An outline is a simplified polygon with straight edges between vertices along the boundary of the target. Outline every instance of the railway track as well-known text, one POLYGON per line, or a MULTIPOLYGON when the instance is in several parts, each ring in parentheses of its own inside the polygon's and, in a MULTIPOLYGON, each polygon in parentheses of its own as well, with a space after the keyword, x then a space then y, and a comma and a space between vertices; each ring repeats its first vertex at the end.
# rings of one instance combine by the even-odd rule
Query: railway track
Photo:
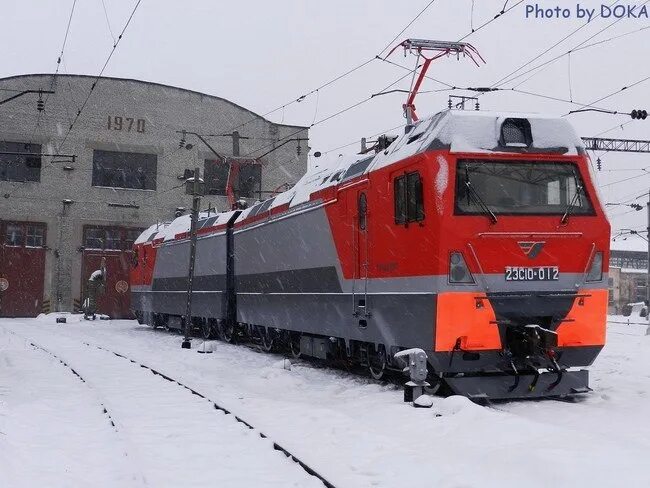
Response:
POLYGON ((202 393, 175 378, 161 372, 157 369, 140 362, 123 354, 99 345, 89 343, 84 341, 83 344, 88 347, 97 349, 129 362, 134 365, 147 370, 159 377, 186 390, 190 393, 210 403, 216 411, 220 411, 229 416, 244 427, 255 432, 262 439, 267 439, 271 442, 274 449, 284 454, 290 460, 294 462, 298 465, 310 476, 317 478, 326 488, 334 488, 336 487, 321 474, 287 449, 245 420, 202 393))
MULTIPOLYGON (((28 339, 27 340, 30 346, 36 350, 42 351, 50 356, 57 361, 63 366, 69 370, 78 380, 88 386, 86 379, 63 359, 51 351, 44 347, 28 339)), ((118 429, 112 416, 103 402, 98 401, 101 407, 104 414, 108 420, 114 431, 118 432, 118 429)))
MULTIPOLYGON (((33 350, 41 352, 47 355, 57 362, 66 369, 81 383, 92 391, 96 398, 97 394, 84 376, 83 376, 72 366, 61 357, 47 348, 34 341, 21 336, 10 330, 10 333, 25 340, 33 350)), ((115 421, 115 418, 103 400, 95 399, 107 421, 110 425, 112 430, 120 437, 120 441, 123 445, 125 442, 120 435, 120 431, 115 421)), ((139 471, 137 475, 133 474, 133 479, 139 485, 144 486, 148 486, 147 478, 139 471)), ((133 456, 128 449, 123 449, 124 456, 131 459, 133 456)))
MULTIPOLYGON (((307 477, 318 485, 331 488, 335 486, 315 469, 279 443, 233 412, 207 396, 177 379, 166 374, 153 367, 149 366, 121 353, 96 344, 81 341, 85 347, 105 353, 141 369, 148 371, 155 376, 199 399, 208 403, 212 406, 214 411, 233 419, 243 428, 256 434, 255 437, 270 443, 273 449, 283 454, 286 461, 296 465, 307 477)), ((72 361, 66 359, 40 344, 36 341, 11 331, 9 332, 25 340, 31 347, 48 355, 57 361, 66 368, 81 382, 96 391, 87 378, 91 376, 80 372, 81 368, 75 366, 72 361)), ((107 407, 106 402, 99 401, 102 410, 115 433, 119 431, 118 422, 119 416, 107 407)), ((310 482, 309 486, 314 485, 310 482)))

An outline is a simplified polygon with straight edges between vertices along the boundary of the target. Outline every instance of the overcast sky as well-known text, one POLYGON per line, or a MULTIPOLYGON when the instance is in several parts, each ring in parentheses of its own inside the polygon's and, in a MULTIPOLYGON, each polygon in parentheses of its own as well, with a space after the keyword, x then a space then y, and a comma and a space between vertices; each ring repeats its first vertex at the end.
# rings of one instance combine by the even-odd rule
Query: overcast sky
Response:
MULTIPOLYGON (((140 79, 192 89, 231 100, 261 115, 306 93, 376 55, 431 1, 361 0, 293 1, 288 0, 220 2, 212 0, 143 0, 104 74, 110 76, 140 79)), ((524 91, 588 104, 650 75, 650 27, 649 19, 595 19, 525 69, 564 53, 608 27, 584 45, 631 33, 560 58, 517 88, 524 91)), ((586 23, 575 16, 576 1, 537 1, 544 9, 558 5, 571 10, 571 19, 526 19, 526 1, 466 39, 479 50, 488 63, 478 68, 467 60, 443 59, 432 65, 429 75, 454 86, 490 86, 586 23)), ((2 0, 3 27, 0 31, 0 45, 4 45, 0 76, 54 72, 73 0, 2 0)), ((97 75, 137 0, 77 0, 65 52, 62 72, 97 75)), ((272 121, 308 125, 364 99, 399 79, 406 71, 376 59, 358 71, 292 105, 267 116, 272 121)), ((403 93, 376 97, 343 114, 316 126, 310 132, 311 148, 324 152, 402 124, 403 93)), ((436 0, 397 40, 409 37, 456 40, 495 16, 503 7, 506 0, 436 0)), ((622 202, 638 195, 650 187, 650 159, 649 155, 602 153, 603 169, 597 179, 605 202, 622 202)), ((562 115, 580 106, 509 91, 481 96, 482 110, 532 111, 562 115)), ((635 108, 650 109, 650 80, 598 103, 598 107, 628 112, 635 108)), ((629 116, 589 113, 568 116, 581 136, 592 136, 630 120, 629 116)), ((626 207, 611 208, 612 230, 628 227, 640 230, 645 227, 645 212, 636 212, 626 207)), ((650 139, 650 117, 607 132, 603 137, 650 139)), ((445 108, 450 91, 422 94, 415 102, 421 117, 445 108)), ((396 51, 389 60, 412 67, 413 60, 396 51)), ((446 87, 426 79, 422 91, 441 89, 446 87)), ((601 1, 583 0, 579 5, 600 10, 601 1)), ((358 150, 357 144, 330 152, 329 156, 358 150)), ((509 88, 527 79, 532 73, 504 86, 509 88)), ((408 77, 392 88, 408 88, 408 77)), ((518 2, 508 0, 506 9, 518 2)))

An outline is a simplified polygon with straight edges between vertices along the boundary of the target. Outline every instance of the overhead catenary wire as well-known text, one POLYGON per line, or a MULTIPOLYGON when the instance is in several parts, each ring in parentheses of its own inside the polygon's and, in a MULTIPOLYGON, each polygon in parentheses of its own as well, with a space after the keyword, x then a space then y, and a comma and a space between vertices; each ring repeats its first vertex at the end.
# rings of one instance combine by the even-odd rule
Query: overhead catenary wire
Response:
POLYGON ((519 0, 509 8, 505 9, 507 2, 504 4, 504 8, 492 18, 485 22, 475 29, 473 29, 458 40, 458 42, 465 40, 467 38, 503 16, 518 6, 523 3, 524 0, 519 0))
MULTIPOLYGON (((492 18, 485 22, 475 29, 472 30, 460 38, 459 38, 457 42, 461 42, 480 30, 503 16, 524 2, 520 0, 505 10, 506 1, 503 9, 492 18)), ((455 86, 449 83, 434 78, 429 75, 425 75, 423 78, 434 81, 454 90, 471 90, 470 88, 466 88, 455 86)), ((386 62, 402 69, 412 73, 413 69, 381 57, 377 56, 376 59, 386 62)))
MULTIPOLYGON (((363 67, 376 59, 390 63, 407 70, 411 73, 412 69, 400 65, 387 60, 380 56, 431 6, 436 0, 432 0, 392 39, 380 53, 373 58, 367 60, 324 84, 310 91, 291 101, 277 107, 263 114, 263 118, 279 110, 283 110, 288 106, 294 103, 298 103, 313 93, 315 93, 363 67)), ((476 29, 462 37, 459 41, 464 39, 483 28, 521 4, 524 0, 521 0, 510 7, 506 9, 507 1, 501 11, 491 19, 483 23, 476 29)), ((326 121, 364 103, 370 99, 364 99, 343 110, 331 115, 326 118, 312 123, 307 129, 326 121)), ((258 119, 258 116, 247 121, 232 128, 229 132, 236 130, 258 119)), ((302 132, 305 129, 302 128, 274 142, 275 144, 302 132)), ((452 85, 432 78, 426 77, 448 87, 452 87, 452 85)), ((249 155, 273 145, 274 144, 270 144, 257 149, 248 154, 249 155)), ((407 76, 403 76, 399 81, 407 76)))
MULTIPOLYGON (((408 71, 408 73, 405 77, 412 72, 412 68, 409 68, 382 57, 380 55, 384 53, 400 35, 402 35, 405 31, 433 2, 431 2, 403 29, 402 29, 398 35, 394 37, 388 45, 374 58, 408 71)), ((523 0, 520 0, 506 9, 508 1, 505 2, 503 8, 495 16, 463 36, 458 41, 460 42, 485 27, 523 3, 523 0)), ((463 90, 467 88, 456 87, 450 84, 427 75, 425 78, 436 82, 453 90, 463 90)), ((322 151, 324 153, 332 152, 359 143, 357 139, 353 142, 347 143, 338 147, 322 151)), ((384 133, 400 128, 403 124, 381 131, 369 137, 375 137, 384 133)), ((433 92, 438 92, 442 90, 433 90, 433 92)), ((388 88, 396 84, 392 83, 388 88)), ((430 91, 425 91, 421 93, 427 93, 430 91)))
MULTIPOLYGON (((633 176, 622 179, 612 182, 607 183, 599 186, 602 188, 611 186, 635 179, 638 179, 639 177, 640 176, 636 175, 634 176, 633 176)), ((646 171, 650 171, 650 166, 646 166, 648 167, 642 168, 639 170, 646 171)))
MULTIPOLYGON (((276 144, 292 137, 304 131, 312 128, 330 120, 359 106, 373 99, 372 95, 368 96, 336 112, 322 118, 318 120, 306 127, 302 127, 298 130, 293 132, 270 143, 261 146, 250 151, 241 157, 248 157, 272 147, 276 144)), ((388 85, 380 91, 385 91, 398 83, 410 75, 410 73, 407 73, 388 85)))
MULTIPOLYGON (((68 38, 77 0, 73 0, 65 31, 61 49, 57 58, 55 72, 52 77, 49 92, 53 91, 58 73, 60 69, 64 54, 68 38)), ((33 130, 29 139, 29 143, 32 144, 36 135, 36 133, 41 124, 42 115, 45 111, 39 111, 37 115, 33 130)), ((44 102, 44 106, 46 105, 52 93, 47 93, 44 102)))
POLYGON ((91 85, 87 95, 77 112, 61 142, 58 146, 57 152, 59 152, 64 145, 86 106, 96 87, 98 82, 103 74, 124 35, 134 16, 142 0, 138 0, 131 12, 127 20, 111 50, 101 69, 91 85))
POLYGON ((288 107, 296 103, 300 103, 312 94, 316 93, 361 69, 375 60, 375 57, 368 59, 348 70, 313 89, 264 113, 260 115, 256 115, 246 121, 234 126, 226 131, 224 132, 232 132, 240 129, 262 118, 264 118, 280 110, 284 111, 288 107))
MULTIPOLYGON (((313 94, 318 94, 324 89, 359 70, 377 59, 383 60, 382 55, 421 15, 437 0, 431 0, 384 48, 383 48, 378 55, 368 59, 353 67, 313 89, 262 114, 261 117, 264 118, 280 110, 284 111, 288 106, 301 102, 309 96, 313 94)), ((259 115, 231 128, 227 132, 231 132, 239 129, 259 119, 259 115)))
POLYGON ((420 10, 418 14, 394 37, 392 39, 379 53, 377 56, 381 57, 393 44, 414 22, 416 22, 419 17, 425 13, 428 8, 437 0, 430 0, 422 10, 420 10))
MULTIPOLYGON (((581 25, 555 43, 551 46, 545 49, 526 62, 521 65, 513 71, 501 78, 491 85, 493 87, 499 86, 505 83, 512 75, 517 73, 527 66, 531 64, 535 61, 543 56, 568 39, 576 34, 581 30, 591 24, 589 23, 585 23, 581 25)), ((602 16, 599 13, 593 20, 594 20, 602 16)), ((609 5, 611 6, 615 4, 620 0, 617 0, 609 5)))
MULTIPOLYGON (((381 57, 384 52, 432 5, 436 0, 431 0, 392 40, 374 57, 366 60, 360 64, 352 68, 314 89, 261 115, 261 117, 266 117, 273 113, 284 109, 292 104, 300 102, 310 95, 317 92, 362 68, 377 59, 394 65, 412 72, 412 69, 398 64, 381 57)), ((460 38, 459 42, 485 27, 523 3, 523 0, 520 0, 506 9, 507 3, 504 4, 504 8, 492 18, 482 24, 473 31, 460 38)), ((257 120, 260 117, 255 117, 238 125, 227 131, 230 132, 237 130, 257 120)), ((451 88, 451 84, 427 76, 426 78, 430 79, 451 88)), ((280 139, 276 142, 279 142, 284 139, 280 139)))
MULTIPOLYGON (((64 54, 70 30, 72 20, 77 0, 73 0, 72 5, 67 24, 61 49, 57 59, 55 72, 52 78, 51 82, 51 86, 50 90, 53 90, 55 83, 56 78, 60 69, 64 54)), ((46 104, 49 97, 49 93, 45 100, 46 104)))
MULTIPOLYGON (((584 108, 593 107, 594 105, 614 96, 624 91, 637 86, 650 80, 650 75, 644 78, 633 83, 629 85, 623 86, 623 87, 600 98, 586 105, 578 104, 584 108)), ((562 116, 570 115, 567 113, 562 116)))
MULTIPOLYGON (((359 138, 351 142, 341 145, 334 148, 328 149, 321 151, 322 154, 326 154, 332 152, 354 145, 359 144, 359 138)), ((374 134, 367 137, 370 139, 403 127, 403 123, 399 125, 388 129, 385 129, 374 134)))
POLYGON ((102 5, 107 25, 109 32, 114 44, 115 44, 116 40, 111 27, 109 18, 107 10, 105 3, 105 0, 101 0, 102 5))
POLYGON ((605 27, 589 38, 573 47, 567 51, 533 67, 511 78, 504 83, 510 83, 530 73, 534 73, 531 76, 515 85, 516 88, 522 85, 544 70, 556 61, 566 56, 571 56, 571 54, 616 40, 626 36, 640 32, 650 28, 650 26, 643 27, 639 29, 606 39, 589 44, 583 45, 586 41, 587 42, 617 23, 623 19, 619 19, 605 27))
MULTIPOLYGON (((95 78, 86 97, 81 106, 77 111, 75 116, 69 125, 67 130, 61 142, 57 144, 55 151, 56 154, 46 166, 52 166, 54 160, 61 152, 69 136, 91 97, 96 86, 117 48, 133 18, 142 0, 138 0, 131 12, 121 32, 111 50, 99 73, 95 78)), ((11 191, 8 195, 10 196, 15 192, 11 191)))

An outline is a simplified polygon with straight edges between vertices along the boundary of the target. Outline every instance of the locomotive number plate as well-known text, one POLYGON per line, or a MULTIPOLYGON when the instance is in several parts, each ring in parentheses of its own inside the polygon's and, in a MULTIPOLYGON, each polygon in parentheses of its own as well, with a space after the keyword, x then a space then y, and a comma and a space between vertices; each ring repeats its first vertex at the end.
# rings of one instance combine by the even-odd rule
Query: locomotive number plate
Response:
POLYGON ((505 281, 555 281, 559 280, 559 270, 557 266, 537 267, 513 267, 509 266, 505 268, 505 281))

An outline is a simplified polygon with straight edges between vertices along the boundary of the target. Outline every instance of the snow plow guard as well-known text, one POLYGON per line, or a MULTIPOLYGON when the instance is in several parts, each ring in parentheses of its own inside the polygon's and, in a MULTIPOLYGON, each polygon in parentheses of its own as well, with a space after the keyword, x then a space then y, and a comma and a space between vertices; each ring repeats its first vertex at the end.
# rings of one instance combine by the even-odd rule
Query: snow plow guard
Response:
POLYGON ((554 386, 559 376, 553 372, 545 372, 540 374, 535 383, 535 374, 520 374, 518 384, 514 374, 499 375, 467 376, 448 377, 444 378, 448 385, 455 394, 462 395, 476 401, 504 400, 515 399, 532 399, 562 397, 566 397, 591 391, 588 385, 589 381, 589 370, 582 369, 575 371, 565 371, 560 382, 554 386), (534 384, 534 388, 530 388, 534 384))

